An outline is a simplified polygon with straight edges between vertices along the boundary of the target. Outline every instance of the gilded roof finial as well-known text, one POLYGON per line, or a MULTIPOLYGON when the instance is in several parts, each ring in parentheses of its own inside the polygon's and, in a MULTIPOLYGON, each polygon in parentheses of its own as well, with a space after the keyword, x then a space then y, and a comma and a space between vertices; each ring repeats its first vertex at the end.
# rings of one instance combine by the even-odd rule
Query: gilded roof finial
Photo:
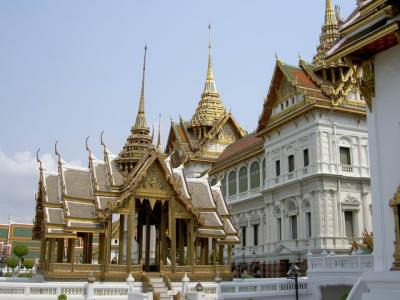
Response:
POLYGON ((147 45, 145 45, 144 51, 144 55, 142 73, 141 93, 137 117, 136 116, 135 128, 146 128, 145 110, 144 101, 144 93, 145 75, 146 61, 147 49, 147 45))
POLYGON ((154 124, 152 124, 152 128, 151 141, 153 144, 154 136, 154 124))
POLYGON ((39 170, 42 170, 42 162, 39 157, 40 148, 38 148, 38 150, 36 152, 36 159, 39 164, 39 170))
POLYGON ((91 150, 88 145, 88 141, 90 136, 87 136, 85 142, 85 146, 86 150, 90 153, 88 154, 91 154, 91 150))
POLYGON ((55 151, 55 155, 58 156, 58 159, 60 163, 62 160, 60 153, 58 151, 58 146, 57 148, 58 143, 58 139, 55 143, 54 149, 55 151))
POLYGON ((105 144, 103 139, 104 129, 101 133, 100 138, 102 147, 103 146, 105 146, 105 144))

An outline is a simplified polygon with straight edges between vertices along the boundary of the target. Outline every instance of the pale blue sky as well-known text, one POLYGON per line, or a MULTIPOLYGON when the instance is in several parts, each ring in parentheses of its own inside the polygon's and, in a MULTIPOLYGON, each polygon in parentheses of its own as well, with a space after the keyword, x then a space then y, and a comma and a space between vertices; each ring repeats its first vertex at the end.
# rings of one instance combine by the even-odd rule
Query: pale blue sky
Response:
MULTIPOLYGON (((91 135, 90 143, 96 154, 100 157, 99 134, 105 129, 105 139, 112 152, 118 153, 126 139, 136 114, 139 95, 143 46, 147 43, 149 48, 146 81, 146 111, 149 125, 158 121, 158 114, 162 112, 162 126, 164 141, 167 134, 170 116, 177 121, 179 113, 186 119, 190 119, 200 98, 205 77, 207 61, 208 23, 212 24, 213 58, 216 82, 225 105, 248 132, 255 128, 269 84, 275 61, 274 52, 286 63, 298 64, 298 52, 308 61, 315 52, 324 16, 325 0, 289 0, 273 1, 269 0, 145 1, 38 1, 0 0, 0 158, 12 165, 29 160, 37 147, 42 147, 42 153, 52 153, 55 140, 60 140, 59 149, 65 160, 80 160, 86 165, 85 137, 91 135), (25 152, 22 160, 15 157, 25 152)), ((338 0, 343 16, 347 16, 355 6, 356 0, 338 0)), ((14 198, 10 189, 8 197, 14 198)))

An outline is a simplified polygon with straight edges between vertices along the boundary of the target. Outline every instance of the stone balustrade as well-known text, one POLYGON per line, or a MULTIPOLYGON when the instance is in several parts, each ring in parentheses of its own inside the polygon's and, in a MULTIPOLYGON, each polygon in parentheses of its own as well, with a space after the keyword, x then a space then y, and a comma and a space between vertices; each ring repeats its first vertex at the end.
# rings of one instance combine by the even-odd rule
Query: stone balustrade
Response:
MULTIPOLYGON (((55 297, 61 294, 65 294, 69 298, 70 296, 75 297, 72 299, 83 299, 87 291, 87 283, 83 282, 45 282, 41 283, 29 282, 16 282, 0 281, 0 298, 4 299, 8 299, 7 296, 13 297, 18 296, 18 299, 38 299, 39 295, 41 299, 55 299, 55 297)), ((107 283, 101 283, 95 282, 92 287, 93 289, 93 295, 98 299, 127 299, 128 295, 129 287, 128 283, 115 283, 111 282, 107 283)), ((142 282, 133 282, 133 291, 139 294, 142 290, 142 282)), ((147 295, 143 293, 143 299, 147 299, 147 295)))
POLYGON ((373 267, 373 254, 365 254, 355 253, 352 255, 335 255, 334 253, 326 254, 324 255, 316 256, 308 255, 308 274, 311 275, 311 273, 322 273, 327 272, 329 273, 333 272, 337 273, 350 272, 354 272, 361 273, 365 271, 371 270, 373 267))

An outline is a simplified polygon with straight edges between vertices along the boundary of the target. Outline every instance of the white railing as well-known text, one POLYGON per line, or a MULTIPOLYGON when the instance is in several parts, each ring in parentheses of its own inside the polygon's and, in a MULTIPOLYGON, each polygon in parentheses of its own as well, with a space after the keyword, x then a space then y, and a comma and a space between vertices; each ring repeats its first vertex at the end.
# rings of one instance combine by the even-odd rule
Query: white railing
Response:
MULTIPOLYGON (((264 296, 268 296, 270 293, 270 296, 290 295, 295 293, 295 285, 294 280, 283 278, 268 278, 262 279, 235 280, 231 282, 221 282, 221 293, 226 299, 238 294, 261 294, 264 296)), ((307 278, 299 278, 299 292, 303 294, 306 293, 310 293, 308 286, 307 278)))
POLYGON ((362 272, 373 269, 373 254, 367 254, 341 255, 327 254, 329 255, 315 256, 308 255, 308 274, 314 273, 333 272, 362 272))
MULTIPOLYGON (((215 283, 202 283, 203 290, 200 292, 196 292, 195 283, 189 283, 188 291, 185 294, 185 299, 191 300, 198 299, 208 300, 209 299, 248 299, 253 297, 265 299, 271 297, 271 299, 278 299, 285 296, 295 295, 295 285, 294 280, 283 278, 265 278, 261 279, 235 279, 235 281, 215 283)), ((311 295, 312 291, 309 287, 308 279, 303 277, 298 280, 299 295, 311 295)))
MULTIPOLYGON (((10 296, 15 295, 19 295, 19 298, 40 297, 40 299, 47 299, 47 297, 54 299, 58 295, 63 294, 76 297, 75 299, 83 298, 87 292, 88 284, 84 282, 45 282, 41 283, 29 282, 10 282, 2 281, 0 284, 0 298, 6 295, 10 296)), ((96 283, 98 282, 92 284, 93 294, 97 297, 105 299, 109 299, 110 297, 120 299, 127 299, 129 287, 127 283, 96 283)), ((142 283, 136 281, 133 285, 133 292, 142 292, 142 283)))

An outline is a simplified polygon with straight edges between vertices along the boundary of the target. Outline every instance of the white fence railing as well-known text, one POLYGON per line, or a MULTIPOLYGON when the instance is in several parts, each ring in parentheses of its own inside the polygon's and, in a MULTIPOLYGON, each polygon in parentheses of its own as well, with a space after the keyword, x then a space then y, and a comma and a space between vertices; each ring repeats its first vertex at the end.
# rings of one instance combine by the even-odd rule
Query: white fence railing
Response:
POLYGON ((355 253, 352 255, 336 255, 332 253, 327 255, 315 256, 308 255, 308 274, 314 273, 333 272, 337 272, 341 273, 346 272, 362 272, 370 270, 373 268, 373 254, 361 254, 355 253))
MULTIPOLYGON (((230 282, 210 283, 202 284, 203 290, 200 292, 196 292, 195 283, 189 283, 188 290, 185 295, 186 299, 190 300, 199 299, 208 300, 215 299, 238 299, 261 298, 263 299, 271 297, 271 299, 278 299, 286 296, 295 295, 295 285, 294 280, 283 278, 264 278, 262 279, 251 279, 235 280, 230 282)), ((308 279, 303 277, 298 280, 299 295, 311 295, 312 291, 309 287, 308 279)))
MULTIPOLYGON (((56 299, 56 296, 63 294, 67 295, 68 299, 71 295, 75 299, 82 299, 87 294, 89 285, 84 282, 45 282, 41 283, 29 282, 14 282, 0 281, 0 298, 5 298, 5 296, 19 296, 18 299, 30 298, 43 299, 56 299)), ((115 283, 111 282, 107 283, 97 283, 97 282, 90 285, 93 295, 98 299, 110 299, 110 297, 117 299, 128 299, 129 284, 125 283, 115 283)), ((134 292, 139 293, 142 291, 142 282, 132 282, 132 288, 134 292)), ((147 299, 146 295, 144 293, 143 297, 147 299)))

